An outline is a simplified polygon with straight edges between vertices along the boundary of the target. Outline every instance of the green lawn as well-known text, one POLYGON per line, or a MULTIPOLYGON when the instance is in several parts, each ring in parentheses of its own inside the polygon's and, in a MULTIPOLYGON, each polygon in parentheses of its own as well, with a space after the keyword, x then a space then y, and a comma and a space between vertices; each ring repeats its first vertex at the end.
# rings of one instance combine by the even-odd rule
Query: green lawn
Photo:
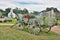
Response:
POLYGON ((12 28, 5 26, 0 26, 0 40, 60 40, 60 35, 56 34, 52 32, 47 33, 49 34, 42 32, 38 35, 34 35, 27 32, 21 31, 14 28, 12 28))
POLYGON ((60 25, 60 20, 57 20, 58 25, 60 25))

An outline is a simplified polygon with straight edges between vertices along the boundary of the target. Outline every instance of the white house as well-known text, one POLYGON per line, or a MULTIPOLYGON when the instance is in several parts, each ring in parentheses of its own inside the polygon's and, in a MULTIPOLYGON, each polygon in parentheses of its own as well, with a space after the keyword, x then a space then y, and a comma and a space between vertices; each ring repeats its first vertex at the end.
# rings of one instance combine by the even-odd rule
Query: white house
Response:
POLYGON ((15 12, 14 14, 13 12, 12 8, 8 14, 8 17, 11 18, 15 18, 16 16, 15 12))
POLYGON ((43 10, 45 11, 40 12, 40 16, 43 17, 55 18, 56 14, 55 16, 55 13, 53 9, 49 11, 43 10))

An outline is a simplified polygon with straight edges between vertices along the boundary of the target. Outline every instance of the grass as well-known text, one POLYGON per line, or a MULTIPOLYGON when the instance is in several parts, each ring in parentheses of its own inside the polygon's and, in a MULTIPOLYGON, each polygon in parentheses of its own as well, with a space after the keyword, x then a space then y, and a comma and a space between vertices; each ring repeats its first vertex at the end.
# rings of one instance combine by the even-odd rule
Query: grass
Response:
POLYGON ((15 24, 11 22, 3 22, 1 23, 0 21, 0 24, 15 24))
POLYGON ((8 21, 4 22, 0 22, 0 23, 7 24, 13 24, 17 22, 17 19, 12 19, 12 21, 10 22, 8 21))
POLYGON ((7 26, 0 26, 0 40, 60 40, 60 35, 56 34, 52 32, 46 33, 42 32, 38 35, 34 35, 27 32, 21 31, 14 28, 11 28, 7 26))
POLYGON ((57 20, 57 24, 60 25, 60 20, 57 20))

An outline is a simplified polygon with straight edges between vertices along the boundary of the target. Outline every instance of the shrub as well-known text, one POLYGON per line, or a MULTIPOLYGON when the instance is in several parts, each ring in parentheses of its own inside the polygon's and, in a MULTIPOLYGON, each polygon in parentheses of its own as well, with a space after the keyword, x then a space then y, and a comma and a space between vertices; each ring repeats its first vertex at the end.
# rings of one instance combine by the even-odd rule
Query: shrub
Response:
POLYGON ((60 25, 60 20, 57 20, 57 24, 60 25))
POLYGON ((44 25, 49 26, 51 26, 55 24, 56 23, 56 19, 55 18, 51 18, 45 17, 46 18, 42 21, 44 21, 44 25))
POLYGON ((12 20, 12 23, 16 23, 17 21, 16 17, 15 19, 14 17, 12 20))

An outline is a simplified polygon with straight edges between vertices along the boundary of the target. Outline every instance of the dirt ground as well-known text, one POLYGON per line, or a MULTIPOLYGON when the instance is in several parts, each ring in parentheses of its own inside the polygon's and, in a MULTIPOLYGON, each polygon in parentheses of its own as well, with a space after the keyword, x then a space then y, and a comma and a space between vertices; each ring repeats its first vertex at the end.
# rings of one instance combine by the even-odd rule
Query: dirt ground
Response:
POLYGON ((56 33, 59 34, 60 34, 60 27, 59 26, 56 26, 52 27, 51 31, 56 33))

